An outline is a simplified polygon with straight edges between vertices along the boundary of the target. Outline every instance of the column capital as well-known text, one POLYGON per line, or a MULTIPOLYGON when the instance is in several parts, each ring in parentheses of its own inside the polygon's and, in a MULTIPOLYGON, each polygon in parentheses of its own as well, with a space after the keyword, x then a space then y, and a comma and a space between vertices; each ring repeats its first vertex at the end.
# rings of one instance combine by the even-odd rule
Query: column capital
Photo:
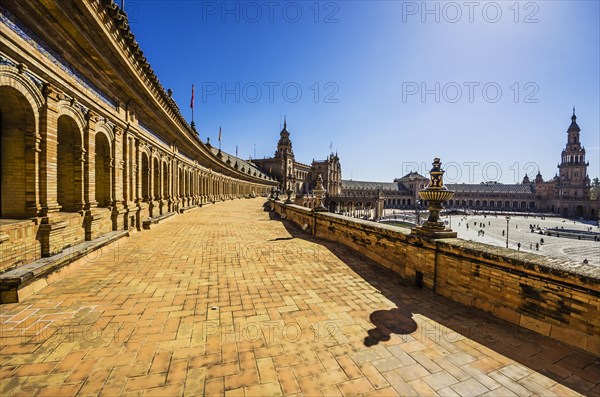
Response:
POLYGON ((123 128, 119 126, 115 125, 114 129, 113 129, 115 136, 115 138, 119 137, 119 138, 125 133, 123 128))

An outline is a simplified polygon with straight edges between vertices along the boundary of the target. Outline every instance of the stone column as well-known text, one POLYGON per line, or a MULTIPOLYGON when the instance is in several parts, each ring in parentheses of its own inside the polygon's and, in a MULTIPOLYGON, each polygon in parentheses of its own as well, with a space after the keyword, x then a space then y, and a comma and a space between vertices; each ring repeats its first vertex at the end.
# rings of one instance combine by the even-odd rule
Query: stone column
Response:
MULTIPOLYGON (((95 161, 92 166, 92 170, 91 174, 94 175, 94 180, 89 180, 86 176, 87 151, 85 146, 86 142, 82 142, 78 145, 75 145, 76 153, 80 156, 74 159, 74 178, 76 183, 78 180, 81 185, 81 189, 79 189, 79 197, 77 197, 76 206, 78 212, 83 211, 86 205, 86 195, 85 197, 86 184, 89 190, 91 186, 93 203, 95 203, 95 161)), ((85 140, 85 131, 82 138, 85 140)), ((95 150, 94 155, 95 157, 95 150)))
MULTIPOLYGON (((135 187, 135 191, 136 203, 142 202, 144 198, 142 193, 143 191, 142 187, 143 183, 143 179, 142 158, 142 151, 145 146, 145 142, 140 139, 135 139, 135 159, 136 171, 135 187)), ((149 169, 151 164, 149 160, 149 169)))
MULTIPOLYGON (((83 222, 85 233, 85 240, 90 241, 111 230, 110 224, 106 225, 103 221, 109 217, 108 211, 104 208, 98 208, 98 204, 95 198, 96 194, 96 147, 95 147, 98 122, 98 115, 89 110, 86 115, 86 119, 87 123, 84 129, 83 136, 83 147, 81 153, 82 157, 83 195, 82 203, 85 210, 85 214, 83 222)), ((114 167, 114 158, 111 154, 109 165, 110 169, 108 177, 110 187, 115 185, 112 175, 114 167)), ((111 187, 110 196, 113 196, 111 187)))
POLYGON ((26 203, 26 212, 29 217, 36 217, 40 215, 41 207, 39 182, 40 159, 42 135, 37 130, 25 132, 25 159, 26 181, 26 189, 25 193, 26 203))
POLYGON ((58 203, 57 194, 58 133, 57 129, 58 125, 58 109, 59 93, 54 86, 45 83, 43 93, 46 101, 41 113, 40 131, 42 137, 40 163, 40 188, 41 204, 42 208, 41 212, 42 216, 47 216, 51 213, 58 212, 61 208, 58 203))
POLYGON ((111 172, 113 182, 111 191, 112 207, 111 219, 112 219, 113 230, 122 230, 130 227, 127 215, 128 210, 127 199, 128 190, 126 182, 127 180, 127 160, 130 154, 128 150, 127 143, 129 132, 116 125, 114 129, 113 158, 111 162, 113 165, 111 172))
POLYGON ((89 210, 97 207, 97 202, 95 198, 96 177, 95 172, 95 158, 96 154, 95 141, 98 116, 91 111, 88 111, 85 118, 87 122, 83 132, 84 147, 86 151, 86 156, 87 160, 84 167, 84 195, 85 209, 89 210))
POLYGON ((128 160, 130 155, 128 142, 130 134, 128 130, 125 131, 121 130, 121 134, 115 133, 115 158, 119 166, 116 171, 115 179, 121 182, 115 188, 115 196, 117 200, 121 202, 125 208, 130 194, 129 189, 129 167, 128 160))
POLYGON ((40 163, 40 191, 42 223, 39 230, 42 257, 48 257, 61 251, 63 247, 61 233, 68 224, 63 221, 53 221, 53 215, 60 211, 61 207, 58 203, 57 166, 58 162, 58 102, 62 94, 52 84, 44 84, 43 93, 45 100, 45 105, 41 110, 40 131, 42 137, 40 163))
MULTIPOLYGON (((145 142, 138 138, 134 138, 134 156, 132 156, 133 161, 134 179, 133 188, 135 200, 135 204, 131 209, 134 213, 129 216, 134 215, 133 219, 135 223, 133 226, 138 230, 142 229, 142 221, 149 216, 148 207, 149 209, 149 203, 145 202, 143 195, 143 191, 142 187, 143 183, 142 152, 142 151, 145 146, 145 142)), ((150 177, 151 161, 148 162, 149 167, 147 179, 147 184, 151 181, 150 177)), ((149 186, 146 186, 148 192, 150 192, 149 186)))
POLYGON ((129 155, 128 162, 130 166, 130 174, 128 202, 130 204, 137 202, 138 198, 139 198, 137 186, 138 184, 138 164, 137 160, 138 156, 138 146, 137 141, 139 140, 132 135, 129 140, 129 155))
POLYGON ((173 182, 175 177, 175 173, 174 160, 170 155, 167 160, 167 166, 169 177, 167 181, 166 180, 167 186, 168 207, 168 211, 170 212, 174 211, 173 206, 174 208, 174 193, 173 182))
POLYGON ((158 192, 155 192, 155 199, 158 203, 158 214, 153 215, 155 216, 163 213, 164 209, 163 210, 164 202, 164 178, 163 161, 161 152, 157 150, 158 166, 158 192))

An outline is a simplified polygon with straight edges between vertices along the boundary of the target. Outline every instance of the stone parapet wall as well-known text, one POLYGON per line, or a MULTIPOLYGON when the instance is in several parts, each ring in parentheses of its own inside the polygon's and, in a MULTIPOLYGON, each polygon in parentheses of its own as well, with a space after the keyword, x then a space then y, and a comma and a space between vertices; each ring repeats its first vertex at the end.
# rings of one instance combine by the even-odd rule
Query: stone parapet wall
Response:
POLYGON ((600 270, 591 266, 458 239, 433 240, 411 235, 410 230, 346 217, 329 213, 315 213, 309 209, 294 205, 285 205, 280 202, 271 202, 272 207, 282 218, 299 226, 312 235, 342 244, 355 249, 385 267, 392 270, 410 282, 414 282, 441 295, 466 305, 471 306, 518 325, 596 354, 600 354, 600 270))

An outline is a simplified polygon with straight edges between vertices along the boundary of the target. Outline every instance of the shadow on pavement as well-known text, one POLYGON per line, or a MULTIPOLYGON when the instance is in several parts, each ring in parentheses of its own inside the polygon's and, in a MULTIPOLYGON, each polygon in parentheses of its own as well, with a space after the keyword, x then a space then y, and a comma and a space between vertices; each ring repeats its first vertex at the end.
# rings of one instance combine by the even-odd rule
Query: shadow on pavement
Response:
POLYGON ((389 341, 391 333, 400 335, 411 334, 417 330, 417 324, 412 318, 410 311, 404 311, 398 308, 394 309, 388 310, 379 310, 370 314, 370 321, 377 327, 368 331, 368 336, 365 337, 364 344, 369 347, 377 344, 381 341, 389 341))
POLYGON ((282 220, 270 213, 271 218, 281 222, 293 238, 300 238, 320 245, 324 247, 397 306, 395 309, 374 311, 369 317, 375 328, 368 331, 364 339, 365 346, 373 346, 380 342, 389 340, 391 334, 405 335, 410 334, 418 340, 430 339, 434 342, 446 346, 461 339, 467 338, 481 345, 477 348, 487 355, 493 354, 490 350, 517 362, 565 386, 585 395, 600 396, 600 358, 580 349, 566 345, 560 342, 497 318, 489 314, 435 294, 430 291, 418 289, 411 284, 413 280, 403 280, 400 276, 385 268, 351 248, 309 235, 293 224, 282 220))

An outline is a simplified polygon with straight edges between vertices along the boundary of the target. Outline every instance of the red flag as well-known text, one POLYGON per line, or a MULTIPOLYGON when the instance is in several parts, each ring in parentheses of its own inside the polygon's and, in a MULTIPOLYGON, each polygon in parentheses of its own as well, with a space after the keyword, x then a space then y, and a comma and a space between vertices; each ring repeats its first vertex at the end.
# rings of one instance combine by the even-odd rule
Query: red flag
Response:
POLYGON ((190 108, 193 109, 194 109, 194 101, 195 97, 194 92, 194 86, 192 83, 192 90, 191 97, 190 108))

